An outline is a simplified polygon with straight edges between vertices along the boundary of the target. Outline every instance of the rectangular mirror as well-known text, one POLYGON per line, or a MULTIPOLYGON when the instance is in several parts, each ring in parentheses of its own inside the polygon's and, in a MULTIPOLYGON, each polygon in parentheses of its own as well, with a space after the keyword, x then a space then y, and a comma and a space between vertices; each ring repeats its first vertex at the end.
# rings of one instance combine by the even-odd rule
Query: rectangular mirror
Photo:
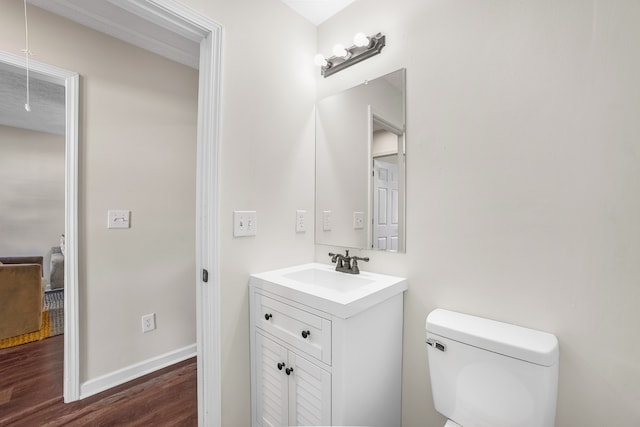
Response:
POLYGON ((405 166, 406 162, 405 139, 405 68, 320 100, 316 107, 316 173, 315 234, 316 244, 397 252, 405 252, 405 196, 406 181, 405 166))

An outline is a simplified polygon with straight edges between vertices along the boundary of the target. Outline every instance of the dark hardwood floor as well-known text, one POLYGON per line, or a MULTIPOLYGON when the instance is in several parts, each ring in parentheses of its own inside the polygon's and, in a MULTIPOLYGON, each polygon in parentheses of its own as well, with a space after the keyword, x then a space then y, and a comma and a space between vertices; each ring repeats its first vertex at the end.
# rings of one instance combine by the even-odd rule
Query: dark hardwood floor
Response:
POLYGON ((196 362, 193 358, 80 401, 64 404, 62 396, 63 384, 63 335, 37 342, 0 350, 0 426, 197 426, 197 391, 196 362))

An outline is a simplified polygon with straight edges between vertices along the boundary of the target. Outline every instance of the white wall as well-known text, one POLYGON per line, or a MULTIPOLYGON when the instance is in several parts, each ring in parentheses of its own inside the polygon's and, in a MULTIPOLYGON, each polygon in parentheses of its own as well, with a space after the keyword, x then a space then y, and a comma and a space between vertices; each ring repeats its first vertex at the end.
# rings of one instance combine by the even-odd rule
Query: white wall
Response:
POLYGON ((48 280, 49 262, 51 248, 59 245, 61 236, 64 232, 64 201, 65 143, 63 136, 5 126, 0 126, 0 255, 5 256, 44 256, 43 270, 44 278, 48 280))
MULTIPOLYGON (((557 425, 563 427, 586 426, 634 426, 640 424, 640 342, 637 338, 640 295, 640 86, 637 79, 640 74, 640 3, 633 1, 584 2, 576 0, 512 1, 360 0, 318 28, 319 51, 328 53, 334 43, 348 43, 356 31, 387 34, 387 45, 380 55, 318 82, 318 96, 322 97, 402 67, 407 67, 407 255, 367 252, 371 259, 367 269, 405 276, 410 280, 405 300, 403 427, 443 425, 444 421, 432 406, 424 338, 424 318, 434 308, 441 307, 548 331, 558 335, 561 351, 557 425)), ((316 259, 327 263, 327 246, 316 246, 316 259)))

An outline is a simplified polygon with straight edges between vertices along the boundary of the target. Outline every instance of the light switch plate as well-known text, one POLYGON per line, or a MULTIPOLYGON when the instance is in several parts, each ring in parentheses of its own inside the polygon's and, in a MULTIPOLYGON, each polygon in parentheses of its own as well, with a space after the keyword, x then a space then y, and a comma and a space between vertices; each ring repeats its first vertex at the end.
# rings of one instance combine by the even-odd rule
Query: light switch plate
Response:
POLYGON ((257 234, 257 215, 256 211, 234 211, 234 237, 240 237, 253 236, 257 234))
POLYGON ((108 220, 107 229, 125 229, 130 228, 130 210, 108 210, 108 220))

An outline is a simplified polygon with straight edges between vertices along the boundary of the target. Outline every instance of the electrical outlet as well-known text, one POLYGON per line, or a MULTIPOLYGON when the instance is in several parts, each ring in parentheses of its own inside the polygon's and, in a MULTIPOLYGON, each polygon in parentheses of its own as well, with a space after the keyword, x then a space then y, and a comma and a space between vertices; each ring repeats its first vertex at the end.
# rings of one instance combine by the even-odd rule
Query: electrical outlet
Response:
POLYGON ((363 229, 364 227, 364 212, 354 212, 353 215, 353 228, 356 229, 363 229))
POLYGON ((326 210, 322 212, 322 225, 323 231, 331 231, 331 217, 332 211, 328 210, 326 210))
POLYGON ((150 313, 152 314, 143 315, 142 318, 142 332, 144 333, 152 331, 156 329, 155 314, 156 313, 150 313))
POLYGON ((307 232, 306 231, 306 210, 297 210, 296 213, 296 232, 301 233, 307 232))

